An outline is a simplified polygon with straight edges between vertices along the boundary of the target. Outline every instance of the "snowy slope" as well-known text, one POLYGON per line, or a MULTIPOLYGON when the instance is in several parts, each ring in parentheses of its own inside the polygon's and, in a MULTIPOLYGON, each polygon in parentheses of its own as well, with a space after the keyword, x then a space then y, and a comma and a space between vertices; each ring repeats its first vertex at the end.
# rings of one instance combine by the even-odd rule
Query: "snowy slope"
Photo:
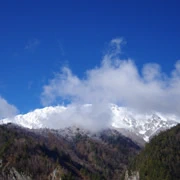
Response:
MULTIPOLYGON (((125 135, 130 135, 134 134, 139 137, 143 138, 145 141, 149 141, 150 138, 154 135, 162 130, 168 129, 169 128, 177 124, 179 119, 175 116, 166 115, 166 116, 159 113, 147 114, 139 114, 128 109, 124 107, 118 107, 117 105, 111 104, 109 108, 112 114, 111 118, 111 127, 109 128, 115 129, 121 132, 125 135)), ((12 118, 7 118, 0 121, 1 124, 10 122, 32 129, 47 128, 58 129, 62 129, 62 127, 57 124, 56 121, 58 122, 63 112, 68 112, 69 111, 68 107, 60 106, 57 106, 53 107, 46 107, 41 109, 37 109, 33 111, 23 115, 21 114, 16 116, 12 118)), ((90 107, 90 105, 86 105, 82 107, 86 109, 85 110, 90 107)), ((67 128, 68 127, 63 127, 63 128, 67 128)))
POLYGON ((123 107, 119 107, 115 105, 114 104, 111 108, 114 115, 113 118, 112 123, 112 127, 118 129, 126 135, 129 133, 133 133, 140 137, 142 137, 147 143, 151 137, 163 130, 165 130, 174 126, 178 123, 178 117, 171 115, 164 115, 160 113, 159 113, 139 114, 129 110, 129 109, 123 107), (125 129, 126 131, 122 130, 125 129))
MULTIPOLYGON (((22 126, 27 128, 34 129, 44 128, 48 128, 48 125, 47 127, 46 122, 50 121, 52 117, 61 113, 66 110, 66 107, 62 106, 58 106, 54 107, 50 106, 51 107, 46 107, 41 109, 37 109, 33 111, 26 114, 20 114, 16 116, 15 117, 2 119, 1 122, 2 124, 11 122, 22 126)), ((57 128, 59 128, 58 126, 57 128)))

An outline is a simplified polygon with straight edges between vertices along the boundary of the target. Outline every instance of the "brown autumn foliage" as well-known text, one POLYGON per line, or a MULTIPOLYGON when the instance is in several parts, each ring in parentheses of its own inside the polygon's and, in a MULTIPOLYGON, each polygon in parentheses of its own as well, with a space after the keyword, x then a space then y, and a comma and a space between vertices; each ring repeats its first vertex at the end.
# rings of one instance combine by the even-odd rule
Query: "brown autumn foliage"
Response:
POLYGON ((24 174, 34 180, 44 179, 42 180, 51 179, 53 172, 56 172, 56 177, 64 179, 82 179, 86 180, 119 179, 122 175, 128 164, 129 160, 137 154, 140 150, 139 146, 134 143, 129 139, 119 134, 113 136, 111 133, 105 132, 101 134, 100 138, 93 138, 77 133, 73 140, 69 141, 60 135, 55 131, 49 130, 45 130, 40 133, 31 131, 11 124, 0 126, 0 158, 2 161, 2 165, 0 168, 0 177, 7 177, 12 167, 16 169, 20 174, 24 174))

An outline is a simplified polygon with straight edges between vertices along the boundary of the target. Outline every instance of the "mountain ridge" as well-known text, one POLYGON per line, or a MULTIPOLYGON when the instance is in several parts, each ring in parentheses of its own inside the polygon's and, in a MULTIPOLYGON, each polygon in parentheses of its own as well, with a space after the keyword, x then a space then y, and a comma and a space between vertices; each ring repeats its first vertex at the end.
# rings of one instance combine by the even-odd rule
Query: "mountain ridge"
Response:
POLYGON ((147 143, 140 153, 135 157, 135 158, 130 164, 128 168, 128 171, 126 171, 125 180, 135 179, 138 180, 140 179, 145 180, 153 179, 158 180, 179 180, 180 178, 180 128, 180 124, 176 125, 178 126, 172 127, 172 128, 160 133, 159 134, 158 136, 154 136, 149 143, 147 143))
MULTIPOLYGON (((178 117, 170 115, 162 115, 161 113, 157 113, 142 114, 134 112, 129 109, 124 107, 120 107, 112 103, 109 108, 111 115, 110 126, 107 128, 115 129, 119 131, 126 136, 131 136, 135 135, 140 138, 147 142, 156 134, 157 134, 161 131, 168 129, 178 124, 178 117)), ((76 126, 82 129, 87 129, 76 124, 73 124, 66 127, 62 127, 58 124, 61 120, 62 113, 68 112, 70 108, 63 106, 51 106, 40 109, 37 109, 33 111, 26 114, 20 114, 14 117, 2 119, 0 123, 3 124, 10 123, 14 123, 27 128, 34 129, 48 128, 53 129, 62 129, 60 130, 66 129, 70 127, 76 126)), ((83 111, 89 110, 93 105, 88 104, 81 107, 83 111)))
POLYGON ((11 124, 0 125, 0 179, 13 180, 11 179, 20 180, 24 179, 33 180, 37 180, 41 179, 46 180, 56 180, 60 179, 65 180, 69 179, 74 180, 88 180, 95 179, 93 180, 119 179, 122 175, 127 166, 129 159, 134 157, 139 152, 141 148, 130 139, 121 135, 117 132, 116 136, 110 133, 102 133, 99 140, 89 137, 85 135, 77 134, 73 137, 72 141, 67 141, 67 139, 55 132, 57 130, 44 129, 40 129, 44 131, 36 131, 18 126, 10 123, 11 124))

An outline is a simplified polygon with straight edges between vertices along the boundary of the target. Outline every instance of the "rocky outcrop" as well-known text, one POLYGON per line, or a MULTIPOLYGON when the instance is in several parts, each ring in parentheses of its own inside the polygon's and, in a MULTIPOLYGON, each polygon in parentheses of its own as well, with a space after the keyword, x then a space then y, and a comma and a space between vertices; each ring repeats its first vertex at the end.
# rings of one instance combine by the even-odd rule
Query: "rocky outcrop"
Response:
POLYGON ((24 174, 19 173, 14 167, 13 167, 9 169, 8 167, 8 174, 6 170, 7 170, 7 169, 3 171, 1 175, 0 174, 0 179, 5 180, 32 180, 31 177, 28 176, 24 174))
POLYGON ((140 180, 139 173, 138 171, 133 171, 132 173, 132 170, 129 174, 128 171, 126 171, 125 175, 125 179, 123 180, 140 180))

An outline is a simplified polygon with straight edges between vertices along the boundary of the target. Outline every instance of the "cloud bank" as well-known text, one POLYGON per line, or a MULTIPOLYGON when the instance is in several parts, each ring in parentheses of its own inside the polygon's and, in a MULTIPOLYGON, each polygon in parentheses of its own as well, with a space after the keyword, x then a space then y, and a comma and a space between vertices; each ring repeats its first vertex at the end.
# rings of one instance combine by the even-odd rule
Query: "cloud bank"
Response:
POLYGON ((63 67, 60 72, 56 73, 53 79, 50 80, 48 84, 43 87, 43 91, 41 95, 41 100, 43 105, 55 104, 66 100, 72 104, 92 104, 98 106, 97 110, 102 110, 106 104, 113 103, 130 108, 142 113, 147 113, 156 111, 167 114, 172 114, 180 116, 180 61, 177 61, 169 76, 162 71, 159 64, 153 63, 144 64, 142 69, 139 70, 133 60, 129 58, 124 60, 120 58, 123 41, 122 39, 113 39, 110 43, 108 52, 104 56, 99 67, 85 71, 85 77, 81 78, 76 75, 67 67, 63 67))
POLYGON ((0 119, 7 118, 7 117, 11 117, 17 114, 18 111, 16 107, 15 106, 10 104, 4 99, 0 96, 0 119))
POLYGON ((42 118, 43 125, 47 126, 46 127, 54 129, 70 127, 74 125, 74 126, 85 129, 92 131, 90 132, 95 132, 104 129, 106 129, 111 126, 111 110, 110 112, 108 106, 100 106, 96 104, 92 105, 86 104, 87 105, 73 104, 66 106, 66 108, 62 108, 62 106, 58 106, 54 107, 53 111, 49 111, 48 117, 47 115, 46 118, 42 118))

